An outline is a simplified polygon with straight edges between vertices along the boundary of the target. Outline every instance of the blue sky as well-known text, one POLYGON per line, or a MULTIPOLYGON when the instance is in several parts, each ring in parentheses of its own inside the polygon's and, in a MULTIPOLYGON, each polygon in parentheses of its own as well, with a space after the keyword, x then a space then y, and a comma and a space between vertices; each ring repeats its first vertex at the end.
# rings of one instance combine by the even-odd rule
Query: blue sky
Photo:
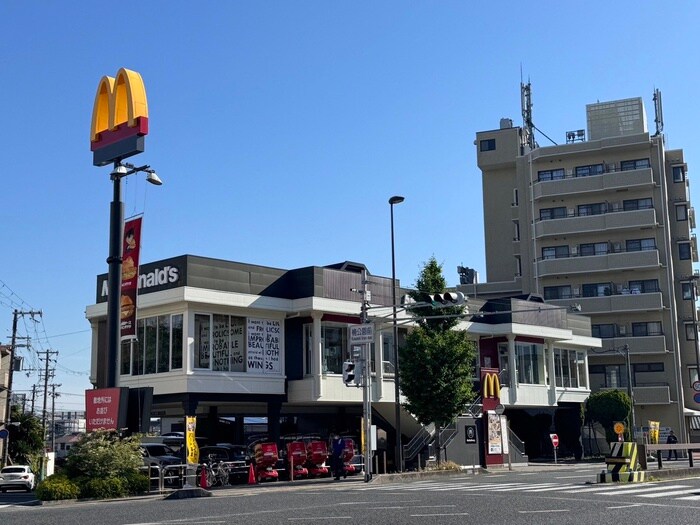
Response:
MULTIPOLYGON (((450 285, 458 284, 457 264, 476 268, 485 281, 481 184, 473 142, 477 131, 497 128, 503 116, 520 125, 520 75, 532 81, 535 125, 560 144, 567 130, 584 129, 586 103, 642 96, 653 131, 652 90, 662 89, 667 146, 684 149, 691 175, 700 155, 696 141, 700 2, 518 2, 315 1, 197 2, 140 0, 107 3, 42 1, 5 2, 0 10, 0 76, 4 125, 0 129, 2 160, 0 223, 4 252, 0 269, 0 342, 10 341, 13 309, 44 311, 40 324, 22 319, 18 335, 32 337, 32 350, 18 349, 29 367, 38 368, 38 351, 57 350, 58 409, 81 410, 83 389, 89 388, 90 332, 83 310, 95 300, 95 275, 107 272, 109 201, 113 197, 108 168, 92 167, 88 128, 99 78, 126 67, 142 74, 148 95, 150 132, 144 153, 130 160, 153 166, 165 185, 150 187, 141 176, 127 177, 124 189, 125 215, 144 213, 142 262, 189 254, 284 268, 331 264, 345 260, 364 262, 374 275, 391 276, 389 197, 398 193, 407 199, 395 208, 396 270, 403 286, 412 285, 427 258, 436 256, 450 285)), ((27 392, 39 377, 36 370, 15 375, 16 390, 27 392)))

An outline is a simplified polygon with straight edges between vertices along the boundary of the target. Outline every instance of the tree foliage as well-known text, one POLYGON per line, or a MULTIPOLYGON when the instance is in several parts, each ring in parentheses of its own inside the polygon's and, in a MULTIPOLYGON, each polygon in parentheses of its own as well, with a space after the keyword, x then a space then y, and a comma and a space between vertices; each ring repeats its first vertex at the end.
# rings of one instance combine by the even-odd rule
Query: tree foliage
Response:
POLYGON ((139 446, 139 436, 121 439, 114 432, 102 431, 95 431, 85 436, 71 448, 66 461, 66 472, 70 478, 90 478, 88 479, 123 477, 127 476, 138 470, 143 465, 143 461, 139 446))
POLYGON ((607 439, 610 441, 615 441, 615 434, 613 428, 615 421, 625 421, 630 414, 631 404, 630 398, 626 392, 619 390, 602 390, 592 394, 588 399, 586 405, 586 417, 588 421, 597 421, 602 425, 606 432, 607 439))
MULTIPOLYGON (((454 329, 459 320, 457 316, 463 311, 462 307, 434 309, 429 306, 411 309, 417 326, 408 333, 405 343, 399 350, 401 366, 399 372, 401 389, 407 400, 405 406, 423 425, 433 423, 438 427, 449 425, 473 398, 472 379, 476 352, 474 343, 468 340, 466 332, 454 329)), ((442 274, 442 266, 432 257, 425 265, 416 282, 416 290, 410 294, 417 300, 425 293, 441 293, 445 291, 446 282, 442 274)))
POLYGON ((8 428, 9 436, 8 456, 13 463, 31 465, 34 470, 38 465, 38 458, 41 456, 44 445, 43 432, 41 420, 32 414, 24 412, 19 406, 13 406, 11 414, 11 423, 8 428))

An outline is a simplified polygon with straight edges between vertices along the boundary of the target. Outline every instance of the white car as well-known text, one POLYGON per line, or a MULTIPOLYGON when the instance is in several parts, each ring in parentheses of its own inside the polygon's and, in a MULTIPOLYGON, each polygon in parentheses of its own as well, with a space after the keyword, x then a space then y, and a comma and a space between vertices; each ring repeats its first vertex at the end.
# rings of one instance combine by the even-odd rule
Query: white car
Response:
POLYGON ((28 492, 32 491, 35 487, 35 476, 30 467, 26 465, 13 465, 11 466, 6 466, 0 470, 0 492, 6 492, 7 489, 23 489, 28 492))

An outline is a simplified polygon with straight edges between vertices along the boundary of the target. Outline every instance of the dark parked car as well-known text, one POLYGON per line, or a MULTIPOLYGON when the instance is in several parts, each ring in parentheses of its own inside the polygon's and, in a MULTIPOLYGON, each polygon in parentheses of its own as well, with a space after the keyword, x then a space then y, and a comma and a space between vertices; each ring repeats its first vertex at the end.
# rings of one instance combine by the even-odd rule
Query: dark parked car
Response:
POLYGON ((182 458, 178 457, 176 452, 168 446, 160 443, 141 443, 140 447, 142 452, 144 466, 149 467, 157 467, 162 470, 166 484, 171 485, 179 483, 181 466, 183 462, 182 458))
POLYGON ((216 462, 223 461, 229 469, 229 482, 247 482, 249 473, 249 467, 251 460, 246 447, 243 445, 236 445, 228 443, 220 443, 215 445, 210 445, 204 446, 199 449, 200 457, 200 462, 208 462, 211 455, 211 461, 216 462))

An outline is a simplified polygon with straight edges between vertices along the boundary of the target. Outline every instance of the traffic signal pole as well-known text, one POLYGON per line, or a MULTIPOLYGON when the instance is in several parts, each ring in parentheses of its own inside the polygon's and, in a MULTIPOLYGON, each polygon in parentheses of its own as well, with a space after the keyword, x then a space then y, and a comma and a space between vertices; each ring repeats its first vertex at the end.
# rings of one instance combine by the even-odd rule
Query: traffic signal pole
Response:
MULTIPOLYGON (((370 350, 371 346, 368 342, 362 345, 362 361, 363 359, 362 374, 363 404, 363 416, 364 448, 363 452, 364 458, 364 481, 369 482, 372 477, 371 430, 371 391, 370 350)), ((367 279, 366 270, 362 270, 362 276, 363 286, 362 297, 361 320, 363 324, 370 322, 368 318, 367 311, 369 300, 367 286, 368 282, 367 279)))

